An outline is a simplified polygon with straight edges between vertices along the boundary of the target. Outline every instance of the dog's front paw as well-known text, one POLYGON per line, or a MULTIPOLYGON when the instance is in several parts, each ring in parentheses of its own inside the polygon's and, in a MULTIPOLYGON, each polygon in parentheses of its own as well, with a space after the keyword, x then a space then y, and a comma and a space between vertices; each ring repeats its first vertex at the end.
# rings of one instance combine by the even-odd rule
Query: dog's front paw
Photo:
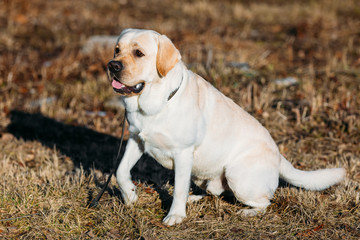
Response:
POLYGON ((129 206, 136 202, 138 199, 138 197, 135 190, 136 189, 125 192, 122 192, 122 197, 125 204, 125 205, 129 206))
POLYGON ((163 223, 168 226, 173 226, 174 224, 178 224, 182 222, 185 217, 186 216, 174 215, 169 215, 171 214, 168 215, 164 218, 163 223))

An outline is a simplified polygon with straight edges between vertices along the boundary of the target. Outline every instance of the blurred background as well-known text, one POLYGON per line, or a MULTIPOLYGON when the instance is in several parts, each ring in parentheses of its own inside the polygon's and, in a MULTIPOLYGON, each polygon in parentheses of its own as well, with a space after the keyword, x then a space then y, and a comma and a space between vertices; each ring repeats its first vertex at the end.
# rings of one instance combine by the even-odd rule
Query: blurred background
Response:
POLYGON ((0 129, 4 130, 9 122, 8 113, 14 109, 41 113, 52 118, 74 125, 84 125, 98 131, 118 135, 120 131, 113 116, 119 113, 119 108, 105 74, 106 64, 112 56, 114 39, 124 28, 141 28, 152 29, 168 36, 181 52, 183 60, 187 65, 248 111, 254 114, 265 124, 276 125, 280 121, 287 120, 283 124, 307 124, 314 120, 346 133, 359 130, 359 116, 360 22, 360 4, 357 0, 332 1, 284 1, 280 0, 262 1, 216 1, 212 0, 186 1, 129 1, 125 0, 113 1, 73 1, 9 0, 1 2, 0 15, 0 84, 1 88, 0 115, 0 129))
MULTIPOLYGON (((72 100, 66 90, 95 79, 102 85, 105 80, 105 65, 112 55, 112 46, 106 49, 97 49, 87 42, 90 37, 98 35, 118 35, 125 27, 153 29, 170 37, 181 52, 185 63, 238 102, 241 98, 236 90, 242 90, 252 80, 262 85, 278 78, 278 84, 293 85, 301 82, 316 91, 328 92, 329 88, 342 91, 333 85, 340 83, 345 88, 341 96, 351 98, 357 96, 350 91, 358 89, 358 84, 354 85, 355 89, 348 87, 358 77, 360 65, 359 52, 360 7, 359 2, 354 0, 336 1, 284 1, 280 0, 260 1, 166 1, 129 1, 125 0, 113 1, 65 1, 16 0, 1 2, 0 17, 0 84, 3 98, 11 94, 5 99, 6 104, 2 100, 2 107, 16 108, 26 106, 30 98, 36 99, 41 96, 61 98, 63 107, 83 104, 88 96, 82 96, 83 100, 72 100), (285 77, 295 78, 281 82, 285 77)), ((102 99, 97 100, 103 94, 98 92, 86 104, 87 110, 102 109, 102 99)), ((329 93, 324 93, 322 98, 327 98, 329 93)), ((348 107, 357 100, 353 99, 348 107)), ((244 102, 246 108, 250 102, 244 102)))
MULTIPOLYGON (((0 12, 0 82, 3 93, 16 95, 17 99, 10 104, 12 108, 26 105, 27 99, 44 95, 62 97, 64 106, 71 104, 71 99, 65 97, 64 88, 95 79, 103 83, 106 62, 112 57, 112 43, 108 49, 97 49, 87 42, 90 37, 98 35, 118 35, 125 27, 153 29, 170 37, 181 52, 184 60, 188 65, 225 92, 236 99, 240 98, 237 93, 238 88, 249 81, 256 80, 261 84, 277 79, 292 77, 297 79, 278 83, 283 85, 307 82, 318 91, 327 90, 341 79, 341 85, 347 88, 344 94, 351 98, 354 94, 347 94, 348 84, 358 77, 360 65, 359 52, 360 7, 359 2, 354 0, 336 1, 284 1, 280 0, 262 1, 130 1, 65 1, 16 0, 2 1, 0 12), (244 71, 258 76, 244 76, 244 71), (324 88, 324 81, 329 80, 324 88)), ((102 101, 87 104, 87 108, 102 108, 102 101)))

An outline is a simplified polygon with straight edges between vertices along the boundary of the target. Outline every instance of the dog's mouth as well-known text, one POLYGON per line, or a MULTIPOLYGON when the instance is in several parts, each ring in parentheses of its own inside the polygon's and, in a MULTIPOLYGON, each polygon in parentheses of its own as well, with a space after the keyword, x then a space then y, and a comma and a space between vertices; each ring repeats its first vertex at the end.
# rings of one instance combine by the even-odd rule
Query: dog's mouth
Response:
POLYGON ((144 86, 144 82, 141 82, 137 84, 134 86, 128 86, 120 82, 116 76, 113 76, 111 80, 112 82, 112 86, 115 92, 116 92, 123 95, 134 95, 138 94, 143 90, 144 86))

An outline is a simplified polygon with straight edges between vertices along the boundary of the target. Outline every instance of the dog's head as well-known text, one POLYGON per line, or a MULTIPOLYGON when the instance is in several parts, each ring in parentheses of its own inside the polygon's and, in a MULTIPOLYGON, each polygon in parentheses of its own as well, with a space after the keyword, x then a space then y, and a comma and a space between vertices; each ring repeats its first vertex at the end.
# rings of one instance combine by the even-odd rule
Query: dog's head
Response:
POLYGON ((125 29, 120 35, 114 50, 114 58, 107 64, 108 74, 114 90, 124 96, 131 96, 140 94, 146 86, 147 84, 165 77, 170 70, 174 67, 181 57, 179 52, 170 40, 165 36, 151 30, 125 29))

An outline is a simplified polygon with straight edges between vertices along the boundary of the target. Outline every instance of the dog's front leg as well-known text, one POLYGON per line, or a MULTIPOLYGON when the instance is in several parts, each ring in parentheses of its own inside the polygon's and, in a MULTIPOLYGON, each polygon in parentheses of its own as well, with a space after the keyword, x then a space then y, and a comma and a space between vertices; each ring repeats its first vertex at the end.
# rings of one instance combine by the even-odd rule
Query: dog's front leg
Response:
POLYGON ((138 199, 136 192, 136 188, 131 180, 131 176, 130 171, 143 154, 143 152, 140 145, 140 141, 137 141, 138 137, 134 135, 131 135, 127 143, 125 152, 117 170, 116 175, 117 181, 119 185, 122 197, 126 205, 130 205, 138 199))
POLYGON ((193 161, 193 147, 191 147, 182 151, 175 155, 174 160, 175 180, 173 197, 173 201, 169 212, 167 216, 163 220, 164 224, 170 226, 176 224, 181 223, 186 216, 186 204, 188 196, 191 178, 191 173, 193 161))

